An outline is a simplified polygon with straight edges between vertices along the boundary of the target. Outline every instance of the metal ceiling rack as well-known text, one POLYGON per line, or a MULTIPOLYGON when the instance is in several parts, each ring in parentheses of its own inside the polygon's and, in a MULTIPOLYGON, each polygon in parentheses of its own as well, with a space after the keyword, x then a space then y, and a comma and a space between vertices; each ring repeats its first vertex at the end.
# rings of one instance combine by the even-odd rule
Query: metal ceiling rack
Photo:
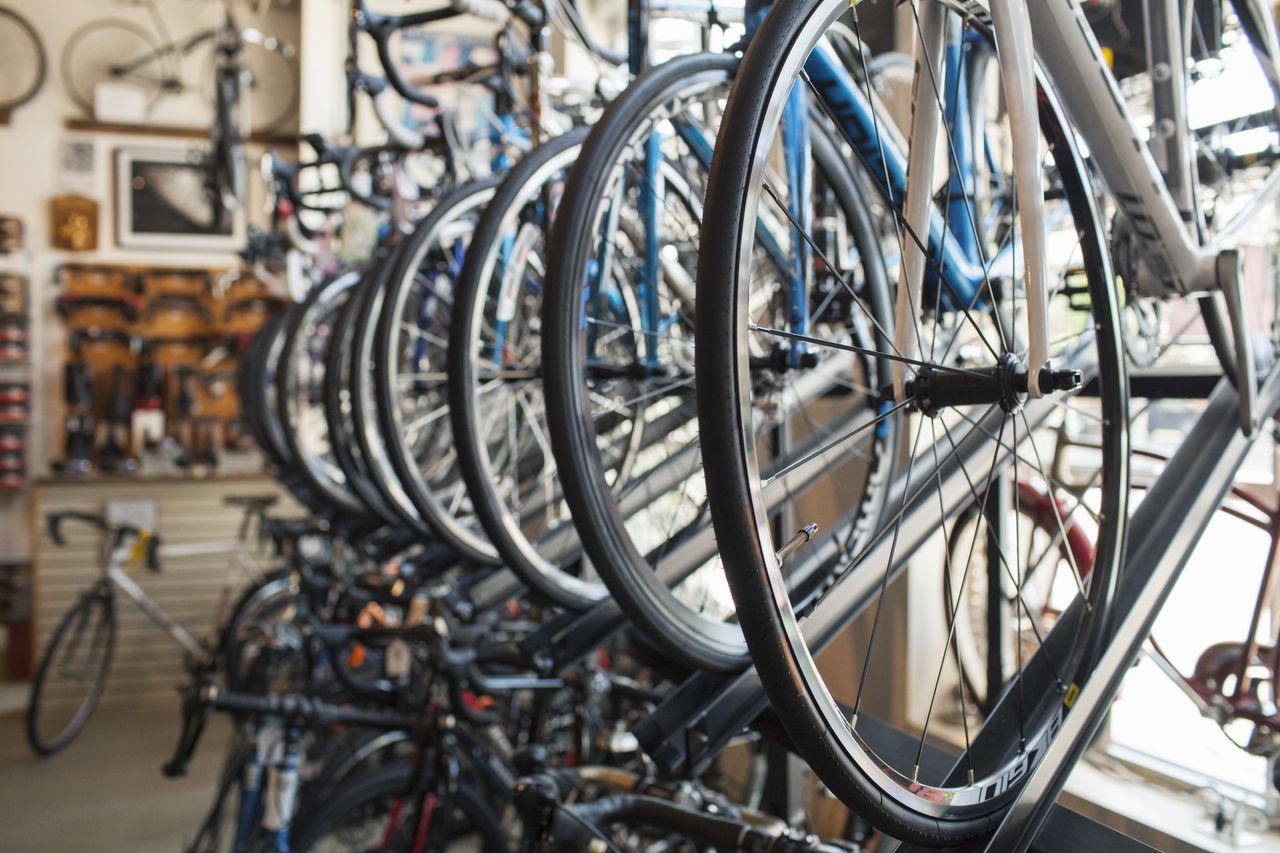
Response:
MULTIPOLYGON (((1087 833, 1090 849, 1126 851, 1150 848, 1056 804, 1064 782, 1097 731, 1125 672, 1136 656, 1159 611, 1254 441, 1239 429, 1237 394, 1229 382, 1218 380, 1203 413, 1131 518, 1126 549, 1127 559, 1117 592, 1113 638, 1064 722, 1063 727, 994 835, 984 843, 958 848, 967 851, 1076 850, 1087 833)), ((702 672, 692 675, 633 731, 645 750, 663 772, 701 772, 725 745, 768 710, 767 700, 753 669, 730 675, 702 672)), ((879 583, 860 583, 852 576, 805 619, 804 631, 812 649, 820 652, 874 600, 879 583)), ((1011 689, 993 710, 984 731, 970 746, 975 758, 1008 742, 1000 727, 1015 724, 1011 689)), ((897 565, 890 567, 891 579, 904 570, 910 554, 929 534, 925 509, 916 505, 904 515, 897 565)), ((1056 630, 1023 671, 1024 686, 1048 688, 1054 641, 1073 632, 1056 630)), ((962 477, 961 461, 991 450, 977 429, 975 441, 940 470, 944 493, 951 494, 949 483, 962 477)), ((806 560, 816 563, 837 559, 838 530, 832 530, 810 547, 806 560)), ((1260 410, 1272 415, 1280 404, 1280 373, 1273 372, 1260 393, 1260 410)), ((1167 396, 1168 382, 1161 381, 1152 396, 1167 396)), ((1060 619, 1078 619, 1078 609, 1070 608, 1060 619)), ((1027 415, 1034 419, 1038 411, 1033 400, 1027 415)), ((904 853, 915 848, 898 845, 904 853)))

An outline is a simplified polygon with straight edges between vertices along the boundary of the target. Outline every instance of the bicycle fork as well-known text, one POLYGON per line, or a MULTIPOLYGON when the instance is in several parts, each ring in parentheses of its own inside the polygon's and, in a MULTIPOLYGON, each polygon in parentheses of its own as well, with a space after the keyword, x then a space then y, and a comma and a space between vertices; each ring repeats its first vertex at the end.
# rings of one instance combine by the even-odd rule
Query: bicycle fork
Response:
MULTIPOLYGON (((1029 353, 1026 366, 1028 395, 1035 398, 1055 389, 1042 387, 1042 370, 1048 367, 1048 284, 1038 106, 1036 95, 1035 58, 1026 0, 990 0, 1003 86, 1011 127, 1018 220, 1022 232, 1023 278, 1026 293, 1029 353)), ((929 234, 932 214, 935 156, 943 123, 941 96, 949 11, 942 3, 929 2, 918 5, 918 37, 916 43, 916 74, 913 87, 907 186, 903 212, 907 234, 929 234)), ((915 320, 921 313, 927 248, 906 240, 900 273, 895 320, 895 346, 903 360, 893 362, 894 399, 907 399, 906 365, 921 351, 915 320)), ((1011 347, 1015 336, 1011 329, 1004 344, 1011 347)), ((953 147, 949 142, 946 149, 951 160, 953 147)), ((994 304, 994 292, 987 294, 994 304)))
POLYGON ((296 809, 300 782, 300 769, 303 756, 300 740, 300 730, 296 727, 290 727, 282 739, 275 742, 275 759, 268 770, 264 797, 262 825, 265 835, 265 849, 283 853, 290 853, 290 826, 296 809))

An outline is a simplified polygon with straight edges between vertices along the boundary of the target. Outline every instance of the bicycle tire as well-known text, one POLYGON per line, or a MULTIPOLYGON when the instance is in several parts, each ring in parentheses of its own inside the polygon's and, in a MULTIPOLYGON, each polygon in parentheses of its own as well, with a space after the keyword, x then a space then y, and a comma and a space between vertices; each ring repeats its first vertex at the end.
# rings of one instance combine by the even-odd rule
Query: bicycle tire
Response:
POLYGON ((349 366, 346 375, 351 404, 350 409, 351 436, 358 450, 358 457, 368 471, 368 480, 378 492, 381 499, 401 525, 409 527, 426 539, 434 539, 438 535, 409 496, 400 477, 390 461, 391 449, 386 435, 378 430, 379 418, 372 410, 376 404, 371 401, 373 360, 371 351, 375 345, 375 332, 389 279, 397 268, 399 258, 406 249, 406 243, 401 241, 387 247, 385 260, 373 275, 367 276, 353 302, 348 349, 349 366))
POLYGON ((275 372, 280 348, 283 344, 283 327, 290 312, 286 311, 272 316, 252 339, 242 358, 237 371, 237 396, 241 403, 241 417, 258 446, 273 464, 284 472, 294 467, 283 431, 275 420, 275 407, 267 399, 269 387, 274 389, 275 372))
MULTIPOLYGON (((355 437, 351 411, 352 405, 349 379, 351 368, 350 350, 354 324, 358 315, 358 303, 363 281, 356 286, 335 320, 325 356, 324 412, 334 454, 348 481, 374 519, 393 527, 400 525, 400 517, 383 497, 384 490, 377 488, 355 437)), ((385 262, 385 248, 379 246, 363 276, 367 276, 385 262)))
MULTIPOLYGON (((333 278, 313 289, 304 302, 289 313, 281 331, 283 339, 276 367, 276 415, 291 458, 298 460, 297 469, 313 491, 320 495, 332 513, 363 513, 369 511, 350 481, 340 482, 336 475, 346 473, 342 466, 329 463, 323 467, 310 461, 318 455, 304 446, 303 412, 297 410, 295 397, 301 391, 299 371, 318 365, 306 363, 299 346, 310 347, 316 336, 315 323, 327 312, 341 311, 341 307, 331 307, 335 301, 352 299, 360 278, 353 272, 333 278)), ((331 433, 325 435, 329 454, 337 455, 336 442, 331 433)), ((330 427, 327 418, 324 425, 330 427)))
MULTIPOLYGON (((419 280, 419 273, 439 259, 432 258, 433 240, 447 238, 446 230, 462 224, 460 217, 477 216, 492 196, 501 178, 491 178, 466 184, 449 192, 416 227, 403 245, 378 306, 365 331, 365 364, 370 371, 360 380, 369 405, 363 440, 370 441, 375 433, 384 438, 392 475, 397 476, 412 505, 438 537, 464 558, 482 564, 497 564, 499 555, 475 518, 454 513, 441 499, 437 489, 454 474, 446 468, 430 479, 422 469, 425 462, 407 440, 404 405, 407 392, 401 389, 397 372, 398 360, 406 347, 403 337, 407 323, 402 318, 416 291, 429 287, 432 300, 444 303, 452 300, 454 283, 433 278, 430 284, 419 280)), ((430 398, 434 418, 431 441, 449 448, 453 442, 448 410, 447 390, 439 380, 429 387, 414 390, 414 399, 430 398)), ((436 360, 443 369, 450 332, 445 328, 425 350, 427 358, 436 360)), ((448 307, 432 317, 449 322, 448 307)), ((457 263, 456 257, 448 261, 442 278, 450 278, 449 263, 457 263)), ((459 472, 452 488, 464 489, 459 472)), ((465 501, 464 493, 455 497, 465 501)))
MULTIPOLYGON (((318 850, 326 834, 342 831, 344 821, 382 817, 381 810, 405 800, 404 794, 412 785, 418 772, 412 763, 400 762, 380 769, 367 775, 354 778, 339 787, 328 801, 315 804, 296 820, 297 841, 293 848, 300 853, 318 850)), ((478 831, 485 853, 506 853, 508 845, 497 817, 481 795, 467 783, 460 783, 454 792, 456 804, 463 817, 478 831)), ((378 850, 402 849, 391 846, 393 831, 383 827, 375 835, 382 843, 378 850)), ((417 807, 407 804, 394 813, 397 819, 408 817, 416 821, 417 807)), ((351 849, 348 837, 338 849, 351 849)))
POLYGON ((219 644, 228 690, 234 692, 240 688, 243 664, 244 639, 240 636, 240 632, 247 620, 283 602, 292 600, 301 592, 293 570, 282 568, 267 573, 259 583, 250 585, 242 591, 232 608, 228 620, 220 633, 219 644))
MULTIPOLYGON (((551 438, 557 452, 562 484, 586 552, 618 604, 647 640, 684 665, 724 672, 739 671, 750 662, 746 644, 736 624, 704 618, 678 600, 634 540, 599 461, 579 342, 583 292, 591 239, 600 225, 596 220, 600 199, 629 141, 656 109, 685 89, 730 81, 739 61, 734 55, 703 54, 679 57, 647 70, 611 105, 586 143, 566 188, 561 214, 553 231, 543 322, 544 359, 551 438)), ((818 143, 814 156, 825 166, 824 173, 836 187, 861 255, 867 258, 869 288, 882 312, 887 312, 890 299, 870 221, 859 201, 860 193, 838 163, 834 148, 818 143)), ((880 480, 869 478, 868 509, 872 513, 878 495, 869 488, 880 480)))
MULTIPOLYGON (((448 356, 449 409, 460 469, 475 511, 503 561, 533 589, 555 604, 582 611, 608 595, 604 585, 581 578, 539 551, 539 543, 524 532, 525 525, 499 489, 501 480, 482 432, 483 420, 477 391, 482 342, 480 336, 495 274, 502 279, 503 287, 510 286, 510 276, 502 265, 515 219, 528 204, 537 203, 554 194, 546 184, 561 177, 568 164, 578 156, 588 128, 578 128, 543 144, 522 158, 495 191, 473 233, 455 293, 448 356)), ((517 302, 531 298, 528 291, 541 283, 527 280, 537 273, 526 266, 513 293, 502 293, 497 299, 514 307, 517 302)), ((543 405, 531 399, 512 430, 542 430, 535 422, 543 405)), ((572 532, 572 520, 563 514, 549 522, 544 514, 538 535, 572 532)), ((544 456, 541 477, 555 477, 555 460, 544 456)), ((538 378, 520 381, 519 389, 538 388, 538 378)), ((514 447, 504 446, 512 462, 516 462, 514 447)), ((535 214, 552 218, 552 210, 535 214)), ((506 444, 519 443, 514 434, 506 444)))
MULTIPOLYGON (((1107 613, 1123 548, 1127 490, 1127 395, 1117 304, 1102 227, 1082 159, 1051 89, 1040 86, 1041 126, 1049 142, 1084 258, 1092 320, 1079 334, 1096 345, 1104 437, 1101 469, 1110 473, 1102 488, 1105 522, 1089 587, 1089 613, 1077 622, 1061 689, 1036 697, 1025 722, 1006 734, 1019 743, 996 742, 991 766, 961 784, 920 782, 917 769, 895 767, 869 746, 867 729, 857 730, 858 713, 838 704, 817 668, 789 596, 763 505, 749 410, 751 389, 737 351, 749 329, 742 319, 747 291, 738 277, 750 271, 749 259, 739 257, 755 239, 745 223, 755 221, 754 203, 762 198, 760 174, 785 100, 823 33, 850 8, 838 0, 803 0, 775 5, 748 47, 723 119, 721 137, 737 144, 716 146, 706 204, 723 215, 704 220, 698 274, 698 385, 701 432, 734 438, 702 446, 716 533, 734 597, 762 686, 798 751, 833 794, 894 839, 935 846, 976 839, 991 832, 1051 740, 1075 696, 1068 685, 1082 683, 1096 661, 1106 632, 1107 613), (1009 748, 1024 765, 1010 773, 1007 755, 995 747, 1009 748)), ((832 586, 858 576, 856 559, 833 578, 832 586)), ((862 583, 868 597, 882 594, 885 586, 862 583)), ((903 493, 903 509, 917 501, 918 494, 903 493)), ((887 585, 893 553, 883 570, 887 585)), ((1018 692, 1020 723, 1025 710, 1018 692)))
POLYGON ((244 767, 253 749, 253 744, 234 740, 228 746, 211 805, 190 843, 184 845, 183 853, 219 853, 223 848, 222 842, 224 830, 230 828, 234 836, 234 826, 238 815, 234 814, 236 804, 229 797, 235 787, 243 783, 244 767), (229 820, 231 827, 226 825, 229 820))
POLYGON ((84 594, 64 616, 56 629, 42 658, 33 684, 26 715, 26 732, 29 745, 41 757, 51 756, 65 748, 77 737, 89 720, 103 692, 112 662, 116 633, 114 600, 108 587, 102 582, 92 590, 84 594), (73 635, 83 630, 95 610, 99 612, 100 624, 106 627, 105 639, 96 636, 96 630, 90 640, 102 646, 102 654, 90 681, 89 688, 68 723, 52 736, 42 730, 40 720, 47 698, 46 694, 56 658, 64 643, 70 641, 81 642, 85 637, 73 635))
MULTIPOLYGON (((69 97, 90 118, 94 113, 94 86, 105 79, 110 79, 110 74, 105 78, 95 74, 93 80, 81 80, 81 70, 76 69, 72 64, 78 48, 89 38, 113 30, 122 35, 127 32, 129 37, 138 39, 148 50, 151 57, 160 61, 160 79, 148 96, 148 107, 153 107, 163 93, 160 83, 175 76, 154 36, 150 31, 126 19, 114 18, 103 18, 86 23, 75 31, 68 39, 62 51, 60 63, 61 79, 69 97)), ((113 55, 118 58, 119 54, 112 50, 113 55)))
POLYGON ((37 95, 46 81, 48 69, 47 57, 43 42, 29 21, 15 10, 5 6, 0 6, 0 18, 8 19, 30 40, 35 58, 35 72, 31 83, 24 89, 5 101, 0 101, 0 115, 4 115, 27 103, 37 95))

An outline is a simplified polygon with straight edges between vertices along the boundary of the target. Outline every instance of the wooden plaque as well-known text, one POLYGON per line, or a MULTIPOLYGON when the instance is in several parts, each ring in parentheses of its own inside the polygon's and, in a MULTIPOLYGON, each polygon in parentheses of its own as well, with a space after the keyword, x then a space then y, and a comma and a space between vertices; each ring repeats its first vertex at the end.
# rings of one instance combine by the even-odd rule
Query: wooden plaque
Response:
POLYGON ((99 202, 78 194, 69 194, 56 197, 51 201, 51 242, 53 248, 71 251, 92 251, 98 249, 99 211, 99 202))

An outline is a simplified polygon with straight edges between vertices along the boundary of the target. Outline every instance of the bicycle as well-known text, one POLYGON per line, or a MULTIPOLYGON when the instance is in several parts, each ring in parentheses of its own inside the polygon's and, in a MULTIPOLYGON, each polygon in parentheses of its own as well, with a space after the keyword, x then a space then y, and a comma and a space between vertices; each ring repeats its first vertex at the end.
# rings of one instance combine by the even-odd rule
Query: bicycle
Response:
POLYGON ((239 209, 246 188, 247 168, 243 147, 251 127, 267 132, 275 131, 294 118, 299 94, 293 47, 254 28, 239 28, 234 20, 233 0, 224 0, 223 22, 174 41, 154 0, 142 0, 151 26, 150 31, 126 20, 106 19, 90 22, 72 34, 62 54, 62 77, 72 101, 92 115, 96 86, 103 82, 125 82, 145 91, 151 111, 163 100, 179 98, 191 92, 193 87, 185 81, 183 65, 191 54, 207 48, 212 55, 207 77, 212 80, 210 150, 206 160, 209 171, 209 191, 219 218, 239 209), (254 126, 250 115, 253 105, 264 111, 266 119, 254 126))
POLYGON ((276 501, 272 496, 227 497, 228 504, 244 508, 244 517, 235 540, 162 545, 154 533, 125 524, 114 524, 97 515, 72 511, 48 514, 46 521, 49 538, 56 545, 66 544, 61 529, 66 520, 89 525, 105 534, 100 578, 84 592, 61 619, 44 650, 31 691, 26 714, 26 731, 29 744, 38 755, 49 756, 66 748, 86 726, 105 688, 112 661, 116 628, 116 595, 122 593, 185 651, 192 671, 210 669, 218 659, 227 659, 235 670, 235 631, 255 613, 269 607, 274 598, 288 593, 288 579, 277 572, 264 572, 255 556, 250 534, 255 521, 261 531, 267 507, 276 501), (209 638, 201 640, 167 614, 128 573, 129 568, 143 567, 152 572, 161 572, 161 560, 228 554, 228 566, 209 638))
MULTIPOLYGON (((1121 556, 1128 490, 1127 425, 1124 355, 1109 243, 1092 187, 1098 173, 1143 251, 1134 284, 1139 293, 1161 296, 1212 291, 1224 294, 1232 334, 1220 335, 1218 350, 1241 390, 1241 426, 1251 430, 1256 386, 1236 249, 1242 221, 1268 205, 1279 187, 1266 142, 1258 158, 1221 158, 1225 175, 1257 190, 1241 203, 1194 213, 1210 191, 1195 178, 1192 143, 1220 151, 1220 139, 1194 139, 1182 108, 1192 76, 1188 45, 1203 20, 1172 2, 1154 8, 1149 36, 1157 60, 1176 70, 1157 82, 1157 125, 1171 128, 1159 169, 1133 125, 1078 2, 994 2, 990 14, 972 5, 912 4, 917 70, 909 149, 905 151, 876 108, 874 93, 845 73, 833 44, 844 40, 836 25, 858 36, 860 7, 823 0, 802 0, 773 6, 751 39, 726 107, 720 133, 739 144, 716 146, 706 206, 729 214, 703 222, 698 274, 697 376, 701 432, 731 438, 703 448, 713 523, 741 624, 764 688, 801 754, 841 801, 897 839, 935 845, 978 838, 991 831, 1051 742, 1106 641, 1109 602, 1121 556), (784 208, 791 189, 767 173, 783 103, 805 97, 820 122, 836 127, 855 169, 881 191, 901 253, 894 325, 888 344, 864 355, 890 361, 893 379, 883 398, 914 410, 914 436, 867 546, 852 553, 841 546, 851 508, 841 508, 833 528, 794 547, 796 524, 774 523, 767 474, 773 455, 754 440, 755 374, 745 355, 761 337, 826 352, 849 352, 848 344, 791 326, 757 323, 749 314, 756 222, 784 208), (951 517, 965 504, 983 505, 998 474, 1016 502, 1024 477, 1051 480, 1040 446, 1065 417, 1091 424, 1099 435, 1092 509, 1099 519, 1088 582, 1076 575, 1072 605, 1016 664, 986 722, 962 718, 963 758, 951 772, 922 778, 918 755, 891 755, 860 720, 868 693, 890 688, 868 674, 884 624, 884 591, 923 544, 946 538, 951 517), (872 626, 850 705, 835 702, 835 682, 819 672, 806 639, 865 610, 872 626), (977 186, 949 179, 936 196, 935 161, 955 179, 974 156, 999 170, 977 186), (810 569, 824 574, 816 594, 793 599, 788 576, 810 569), (1003 90, 1004 100, 968 98, 964 87, 975 84, 974 96, 1003 90), (974 81, 963 72, 981 62, 985 73, 974 81)), ((1256 4, 1232 1, 1224 44, 1275 71, 1275 25, 1256 4)), ((938 653, 905 663, 934 686, 917 701, 921 750, 933 720, 941 674, 954 640, 954 617, 938 653)), ((1014 541, 999 558, 1017 597, 1021 625, 1035 624, 1023 597, 1027 564, 1014 541)), ((1249 123, 1274 140, 1278 99, 1272 85, 1249 123)), ((810 229, 792 219, 801 241, 812 239, 810 229)), ((820 267, 841 278, 842 272, 820 257, 820 267)), ((817 460, 812 455, 787 460, 794 466, 817 460)))
POLYGON ((88 117, 93 115, 94 88, 99 82, 120 81, 140 87, 146 94, 150 110, 158 110, 169 100, 187 98, 198 93, 209 109, 211 126, 218 113, 219 88, 215 83, 223 47, 234 46, 241 73, 248 77, 247 83, 256 117, 250 126, 255 132, 274 133, 292 121, 297 110, 298 82, 294 48, 255 28, 238 29, 234 24, 232 2, 224 3, 224 20, 217 26, 198 30, 178 39, 173 38, 155 0, 130 0, 145 11, 147 27, 124 18, 102 18, 85 23, 70 36, 61 56, 61 77, 71 99, 88 117), (192 83, 187 68, 196 64, 206 71, 198 76, 204 83, 192 83), (212 54, 205 60, 197 55, 207 49, 212 54), (260 85, 270 80, 270 88, 260 85))

